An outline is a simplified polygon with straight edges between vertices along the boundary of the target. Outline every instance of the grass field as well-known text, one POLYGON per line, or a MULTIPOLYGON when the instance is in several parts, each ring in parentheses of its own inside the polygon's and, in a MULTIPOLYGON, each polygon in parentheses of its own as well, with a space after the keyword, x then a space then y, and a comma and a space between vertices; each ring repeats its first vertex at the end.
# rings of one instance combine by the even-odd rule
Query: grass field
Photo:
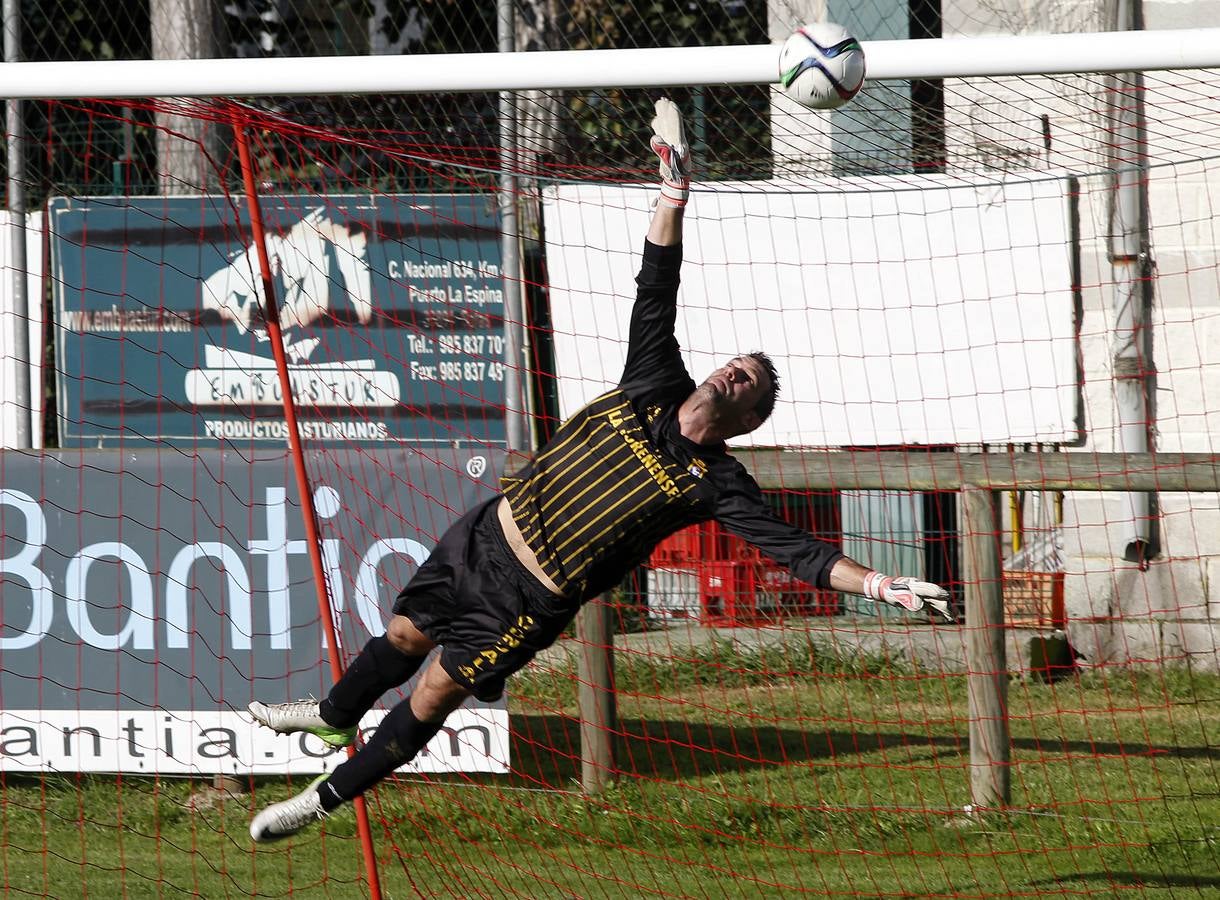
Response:
MULTIPOLYGON (((1011 811, 969 818, 967 716, 964 679, 891 666, 878 659, 831 660, 786 649, 749 654, 716 644, 672 665, 625 658, 618 667, 621 777, 606 794, 591 800, 578 795, 579 741, 570 673, 529 671, 517 680, 513 697, 513 776, 399 782, 381 787, 370 805, 385 897, 924 897, 1077 896, 1220 897, 1220 678, 1183 671, 1101 670, 1053 684, 1014 681, 1010 687, 1013 805, 1011 811)), ((0 798, 0 869, 6 896, 103 897, 359 897, 367 894, 353 815, 345 811, 296 841, 254 850, 245 829, 254 808, 297 791, 307 780, 260 779, 253 793, 231 797, 206 790, 210 782, 86 776, 8 777, 0 798)))

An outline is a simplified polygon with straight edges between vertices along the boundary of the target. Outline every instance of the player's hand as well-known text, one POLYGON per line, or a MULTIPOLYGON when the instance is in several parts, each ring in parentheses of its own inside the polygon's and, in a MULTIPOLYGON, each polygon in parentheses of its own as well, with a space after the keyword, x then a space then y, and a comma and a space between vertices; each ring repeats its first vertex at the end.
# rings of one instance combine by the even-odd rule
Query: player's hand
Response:
POLYGON ((949 621, 955 620, 949 592, 936 584, 911 578, 886 576, 874 571, 866 575, 864 581, 864 595, 872 599, 884 602, 910 612, 916 612, 926 607, 930 607, 949 621))
POLYGON ((662 180, 662 200, 673 206, 679 207, 686 206, 691 176, 691 162, 690 149, 686 139, 682 115, 676 104, 667 98, 660 98, 655 103, 655 114, 651 123, 653 134, 649 145, 659 158, 659 169, 662 180))

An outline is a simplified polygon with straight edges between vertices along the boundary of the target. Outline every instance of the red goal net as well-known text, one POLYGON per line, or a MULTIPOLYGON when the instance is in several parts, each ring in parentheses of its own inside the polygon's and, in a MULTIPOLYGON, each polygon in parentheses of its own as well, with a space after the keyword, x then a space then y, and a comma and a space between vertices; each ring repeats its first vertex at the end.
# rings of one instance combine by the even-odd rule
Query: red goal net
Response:
MULTIPOLYGON (((1210 329, 1216 311, 1214 93, 1208 72, 1173 73, 881 82, 835 113, 797 110, 769 87, 675 89, 696 153, 676 335, 695 380, 738 352, 764 348, 778 361, 784 389, 769 423, 733 445, 777 514, 874 568, 1000 599, 1003 616, 937 623, 804 583, 714 522, 675 533, 510 683, 506 699, 465 705, 418 758, 368 796, 367 811, 338 813, 293 842, 252 850, 249 817, 343 760, 332 747, 255 728, 245 705, 325 696, 339 667, 385 627, 395 596, 453 522, 545 444, 559 422, 621 378, 636 270, 657 181, 646 143, 655 89, 515 94, 515 144, 505 147, 496 95, 27 102, 24 313, 5 286, 4 433, 28 416, 33 446, 0 453, 1 870, 7 893, 531 897, 1207 895, 1216 889, 1216 636, 1210 602, 1217 493, 1200 474, 1212 447, 1210 329), (29 336, 27 400, 14 353, 20 328, 29 336), (989 513, 967 509, 962 486, 982 485, 989 513), (999 707, 978 705, 983 680, 999 707)), ((767 22, 720 3, 698 28, 765 43, 767 22)), ((368 715, 367 730, 412 688, 408 684, 368 715)))

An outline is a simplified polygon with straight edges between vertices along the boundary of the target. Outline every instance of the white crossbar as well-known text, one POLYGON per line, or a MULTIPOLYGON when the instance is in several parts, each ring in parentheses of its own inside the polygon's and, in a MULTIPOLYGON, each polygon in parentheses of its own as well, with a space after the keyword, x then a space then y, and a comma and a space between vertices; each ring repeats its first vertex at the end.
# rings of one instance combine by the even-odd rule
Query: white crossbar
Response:
MULTIPOLYGON (((464 54, 300 58, 9 63, 0 65, 0 99, 183 97, 460 92, 502 90, 767 84, 778 80, 778 44, 747 46, 464 54)), ((1220 28, 1202 29, 863 42, 870 80, 1208 68, 1220 67, 1220 28)))

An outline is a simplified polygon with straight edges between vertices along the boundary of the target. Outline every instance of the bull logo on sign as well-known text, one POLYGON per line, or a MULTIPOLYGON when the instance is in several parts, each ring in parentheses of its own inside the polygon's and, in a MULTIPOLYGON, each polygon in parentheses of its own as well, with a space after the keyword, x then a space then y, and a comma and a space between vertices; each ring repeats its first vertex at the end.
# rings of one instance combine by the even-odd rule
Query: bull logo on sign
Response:
MULTIPOLYGON (((286 330, 311 324, 333 309, 349 303, 358 322, 365 325, 372 317, 372 289, 366 233, 334 220, 325 208, 312 209, 284 234, 268 234, 266 239, 281 327, 286 330)), ((268 339, 263 324, 261 279, 256 246, 252 244, 230 259, 229 264, 202 281, 201 309, 217 311, 223 320, 233 322, 242 333, 253 332, 260 341, 268 339)), ((293 343, 285 336, 285 349, 295 362, 306 362, 320 342, 316 337, 293 343)))
MULTIPOLYGON (((368 236, 362 229, 340 222, 325 208, 312 208, 286 232, 267 235, 267 249, 294 395, 312 408, 354 409, 391 408, 402 400, 399 379, 395 373, 379 369, 374 358, 309 361, 323 340, 318 337, 290 337, 292 329, 304 328, 332 314, 337 318, 350 312, 349 324, 367 324, 372 318, 372 278, 369 265, 368 236)), ((202 409, 271 407, 283 404, 282 389, 271 353, 248 352, 228 340, 220 345, 204 344, 201 367, 187 369, 183 388, 188 402, 202 409)), ((262 308, 262 285, 257 248, 252 245, 231 256, 224 266, 201 282, 201 309, 214 312, 259 342, 268 342, 262 308)), ((351 434, 361 433, 368 423, 330 421, 331 430, 352 425, 351 434)), ((206 428, 221 429, 227 422, 209 419, 206 428)))

